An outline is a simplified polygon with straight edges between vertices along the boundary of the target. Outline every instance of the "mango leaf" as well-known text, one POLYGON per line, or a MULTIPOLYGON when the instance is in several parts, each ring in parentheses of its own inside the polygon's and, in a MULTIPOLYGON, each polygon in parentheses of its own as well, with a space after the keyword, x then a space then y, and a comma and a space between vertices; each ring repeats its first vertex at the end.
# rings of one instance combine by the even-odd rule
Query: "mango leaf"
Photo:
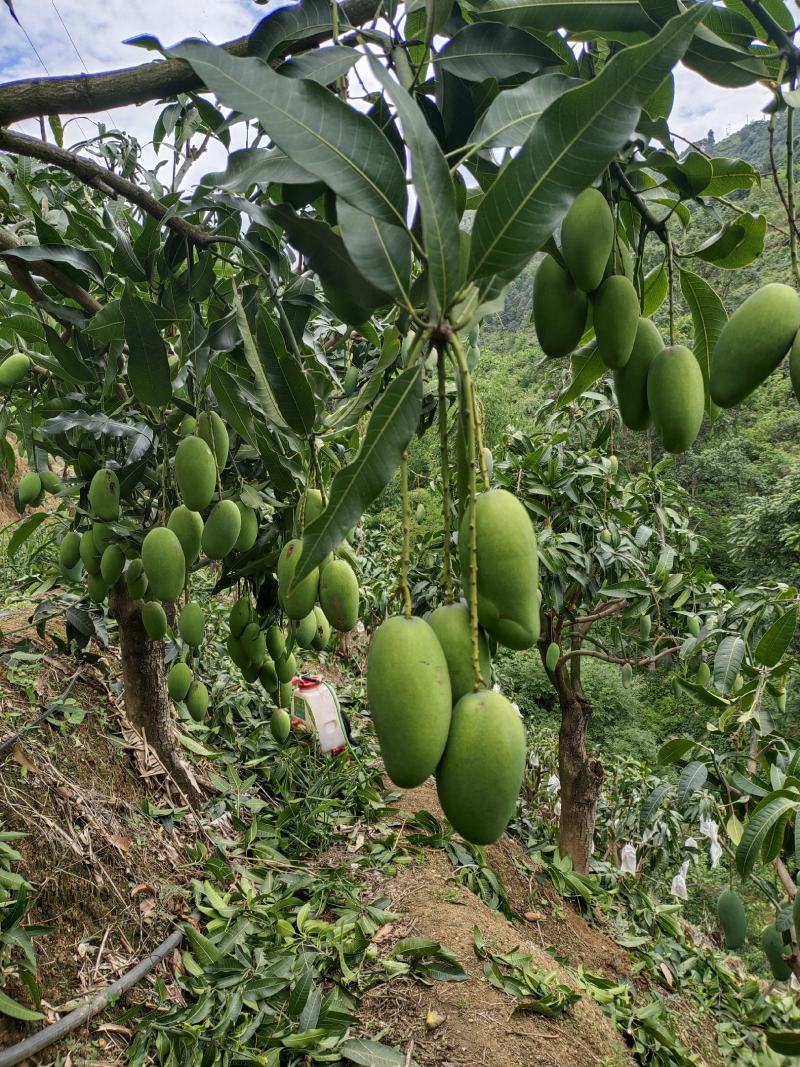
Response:
POLYGON ((694 339, 694 352, 703 373, 705 396, 705 411, 712 420, 718 416, 718 410, 711 400, 709 388, 711 359, 715 345, 721 331, 727 320, 727 314, 720 298, 714 289, 703 278, 691 271, 681 268, 679 272, 681 289, 692 316, 694 339))
POLYGON ((717 709, 724 709, 729 706, 729 702, 723 697, 706 688, 699 683, 693 682, 683 678, 677 678, 677 683, 680 689, 685 692, 698 703, 717 709))
POLYGON ((713 679, 716 689, 721 693, 730 693, 742 663, 746 647, 743 639, 735 635, 728 635, 720 643, 715 654, 713 668, 713 679))
POLYGON ((726 196, 729 192, 739 189, 746 189, 761 183, 761 177, 758 171, 749 163, 744 160, 726 157, 715 157, 710 160, 712 168, 712 179, 703 191, 704 197, 726 196))
POLYGON ((568 91, 548 106, 517 155, 502 170, 476 212, 471 243, 470 278, 496 275, 511 280, 553 233, 576 196, 591 185, 635 131, 643 105, 682 56, 705 7, 700 5, 673 19, 650 41, 623 49, 609 61, 595 80, 568 91))
POLYGON ((279 326, 263 308, 258 314, 256 330, 262 362, 265 368, 272 391, 282 415, 289 427, 299 434, 307 435, 312 431, 316 418, 316 405, 313 391, 299 362, 285 351, 279 326))
POLYGON ((258 119, 270 137, 294 161, 325 183, 338 195, 363 211, 389 222, 404 224, 407 199, 405 177, 397 157, 386 138, 369 118, 314 82, 282 77, 257 58, 235 58, 223 49, 198 42, 185 42, 170 52, 173 57, 187 61, 223 104, 258 119))
POLYGON ((46 1017, 40 1012, 32 1010, 26 1007, 14 1000, 0 989, 0 1013, 20 1021, 29 1022, 41 1020, 46 1017))
POLYGON ((552 73, 533 78, 514 88, 499 92, 470 135, 470 142, 483 148, 506 147, 517 147, 524 143, 536 122, 547 107, 564 92, 581 84, 580 80, 557 73, 552 73))
POLYGON ((441 32, 449 19, 454 5, 454 0, 425 0, 426 20, 425 43, 429 47, 435 35, 441 32))
MULTIPOLYGON (((87 252, 64 245, 26 245, 3 251, 0 255, 21 260, 28 264, 35 264, 40 262, 51 263, 68 266, 89 274, 98 282, 103 283, 103 273, 96 259, 87 252)), ((34 265, 33 272, 37 273, 34 265)))
POLYGON ((736 868, 743 877, 747 877, 752 871, 761 853, 764 840, 771 827, 788 813, 797 808, 800 798, 797 793, 787 790, 780 790, 765 797, 757 804, 746 824, 735 854, 736 868))
POLYGON ((679 802, 686 800, 705 785, 708 775, 708 771, 705 765, 698 761, 692 761, 682 769, 677 786, 677 798, 679 802))
POLYGON ((766 228, 766 216, 746 213, 726 224, 691 254, 722 269, 737 269, 748 265, 760 256, 763 251, 766 228))
POLYGON ((252 420, 251 410, 241 393, 233 376, 215 363, 209 368, 207 379, 219 407, 222 416, 248 444, 255 447, 256 441, 252 420))
POLYGON ((316 49, 291 58, 277 68, 277 73, 287 77, 309 79, 323 86, 331 84, 346 74, 360 57, 360 53, 355 49, 345 46, 329 46, 316 49))
POLYGON ((342 199, 337 204, 337 218, 340 232, 345 246, 357 268, 379 289, 405 303, 409 302, 408 292, 410 283, 411 259, 411 240, 406 230, 381 221, 360 211, 342 199))
POLYGON ((396 1049, 374 1040, 360 1039, 348 1039, 335 1050, 345 1059, 362 1067, 410 1067, 418 1067, 417 1061, 407 1058, 406 1054, 396 1049))
POLYGON ((158 407, 165 406, 172 398, 172 386, 166 346, 152 313, 143 300, 128 289, 120 299, 120 307, 125 327, 125 335, 128 345, 128 376, 133 393, 142 404, 158 407))
POLYGON ((641 832, 647 828, 653 820, 655 814, 663 801, 671 791, 671 785, 667 782, 660 782, 652 791, 644 801, 640 810, 640 814, 639 823, 641 832))
POLYGON ((410 367, 391 382, 373 411, 359 452, 349 465, 337 472, 332 483, 327 505, 321 514, 305 529, 302 554, 296 569, 294 583, 298 582, 315 568, 344 538, 346 533, 359 519, 365 510, 389 482, 398 466, 402 454, 417 428, 421 412, 422 396, 422 377, 419 367, 410 367))
POLYGON ((267 417, 279 427, 283 427, 287 425, 281 413, 271 387, 251 330, 239 293, 234 289, 234 306, 236 322, 239 328, 246 360, 254 379, 256 396, 267 417))
POLYGON ((313 174, 301 167, 288 157, 281 149, 245 148, 233 152, 228 155, 225 171, 206 174, 200 180, 200 186, 228 192, 244 192, 254 185, 265 185, 273 181, 288 184, 311 183, 315 180, 313 174))
POLYGON ((644 286, 642 315, 649 318, 660 308, 667 296, 668 290, 668 274, 662 262, 647 273, 644 279, 644 286))
POLYGON ((690 738, 673 738, 666 742, 662 746, 659 750, 657 757, 658 764, 663 765, 669 764, 683 758, 696 747, 696 742, 690 738))
POLYGON ((417 195, 430 282, 442 308, 447 308, 463 283, 463 272, 460 251, 459 223, 455 200, 455 191, 447 163, 437 140, 418 106, 401 86, 395 82, 378 62, 370 57, 370 69, 396 107, 403 130, 410 160, 412 181, 417 195))
POLYGON ((491 77, 501 82, 518 74, 536 74, 543 66, 560 64, 561 60, 546 44, 527 32, 498 23, 482 21, 467 25, 456 33, 433 60, 437 66, 467 81, 482 81, 491 77))
POLYGON ((790 647, 795 632, 797 621, 797 608, 791 608, 772 623, 762 636, 757 645, 754 654, 756 662, 768 668, 775 667, 790 647))
POLYGON ((800 1030, 796 1031, 782 1031, 768 1030, 765 1034, 768 1047, 772 1050, 780 1055, 790 1057, 800 1055, 800 1030))
POLYGON ((557 403, 557 408, 564 408, 575 400, 605 374, 606 368, 593 341, 583 349, 576 352, 572 355, 570 362, 573 374, 573 379, 569 386, 559 397, 557 403))
MULTIPOLYGON (((281 46, 293 41, 323 33, 331 29, 331 9, 329 0, 301 0, 301 2, 280 8, 270 13, 255 27, 248 41, 248 50, 251 55, 257 56, 264 60, 270 60, 281 46)), ((343 25, 347 25, 346 12, 342 10, 339 15, 341 29, 343 25)))
POLYGON ((637 0, 609 0, 603 3, 596 0, 487 0, 479 5, 480 17, 532 29, 551 31, 562 28, 570 31, 631 32, 652 32, 652 24, 645 14, 637 0))
POLYGON ((13 534, 9 540, 6 549, 7 555, 12 559, 18 550, 49 516, 49 512, 37 512, 26 517, 19 522, 13 534))

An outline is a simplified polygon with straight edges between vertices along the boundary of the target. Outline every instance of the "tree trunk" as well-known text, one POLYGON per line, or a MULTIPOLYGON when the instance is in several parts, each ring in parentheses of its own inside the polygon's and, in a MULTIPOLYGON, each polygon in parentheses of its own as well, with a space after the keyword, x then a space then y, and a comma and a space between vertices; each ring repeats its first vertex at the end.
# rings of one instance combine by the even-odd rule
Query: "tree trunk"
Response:
POLYGON ((145 738, 157 755, 167 772, 192 806, 200 801, 202 792, 190 767, 183 758, 175 739, 171 706, 165 683, 163 641, 151 641, 144 627, 141 616, 141 601, 133 601, 128 594, 125 582, 121 579, 113 590, 112 609, 118 623, 126 715, 131 723, 145 738))
POLYGON ((559 768, 561 805, 559 839, 560 854, 571 858, 575 871, 587 873, 592 853, 597 801, 604 779, 604 766, 597 756, 588 754, 585 745, 585 734, 592 711, 591 705, 582 697, 570 692, 559 693, 561 709, 561 723, 559 737, 559 768))

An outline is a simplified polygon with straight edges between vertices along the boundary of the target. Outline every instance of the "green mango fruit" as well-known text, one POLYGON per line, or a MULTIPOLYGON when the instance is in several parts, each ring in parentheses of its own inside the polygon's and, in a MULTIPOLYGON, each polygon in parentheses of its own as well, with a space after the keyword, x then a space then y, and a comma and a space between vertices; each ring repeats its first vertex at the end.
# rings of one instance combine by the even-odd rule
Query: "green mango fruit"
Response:
POLYGON ((101 556, 107 547, 114 542, 114 533, 110 526, 106 523, 96 521, 92 523, 92 532, 95 545, 101 556))
POLYGON ((98 550, 91 530, 87 530, 81 535, 79 552, 81 560, 88 574, 97 576, 100 575, 101 558, 101 554, 98 550))
POLYGON ((307 649, 311 649, 317 632, 317 618, 314 610, 302 619, 297 621, 293 625, 294 638, 297 644, 301 647, 307 649))
POLYGON ((207 713, 209 704, 209 696, 207 688, 203 682, 193 680, 185 697, 185 703, 190 715, 195 722, 199 723, 203 721, 207 713))
POLYGON ((221 472, 227 463, 229 451, 229 437, 227 429, 221 417, 215 412, 204 413, 199 416, 197 423, 197 432, 199 436, 209 447, 214 455, 217 467, 221 472))
POLYGON ((106 521, 117 521, 120 514, 120 487, 117 474, 108 468, 101 468, 94 475, 90 483, 88 494, 88 499, 92 515, 96 518, 106 521))
POLYGON ((291 681, 279 684, 278 693, 278 702, 280 707, 283 708, 290 709, 292 704, 293 687, 291 681))
POLYGON ((576 287, 570 276, 551 255, 545 255, 536 271, 533 287, 533 319, 539 344, 548 357, 559 357, 567 355, 575 349, 585 331, 588 311, 588 299, 585 293, 576 287))
POLYGON ((284 708, 280 707, 273 710, 270 720, 270 731, 274 739, 279 743, 284 743, 288 738, 291 731, 291 718, 288 712, 284 708))
POLYGON ((201 542, 203 551, 209 559, 220 560, 224 558, 233 550, 241 530, 241 516, 235 502, 229 499, 220 501, 213 508, 205 523, 201 542))
POLYGON ((698 637, 701 631, 701 621, 697 616, 693 615, 687 618, 687 629, 691 636, 698 637))
POLYGON ((702 660, 698 667, 695 675, 695 679, 698 684, 705 686, 711 681, 711 670, 708 663, 702 660))
POLYGON ((313 641, 313 648, 318 651, 324 651, 328 646, 331 632, 331 628, 323 610, 319 605, 315 605, 314 611, 315 617, 315 635, 313 641))
POLYGON ((336 558, 332 560, 322 571, 319 581, 319 599, 320 605, 331 626, 341 632, 348 632, 354 628, 358 620, 359 608, 359 590, 358 581, 351 567, 345 560, 336 558))
POLYGON ((702 424, 705 407, 705 393, 703 377, 699 363, 690 349, 682 345, 674 345, 663 349, 652 361, 647 380, 647 400, 653 423, 661 438, 665 450, 672 453, 681 453, 690 448, 697 436, 702 424))
POLYGON ((645 642, 649 640, 652 626, 652 621, 649 615, 645 614, 640 617, 639 624, 639 630, 640 640, 645 642))
POLYGON ((167 687, 169 695, 173 701, 178 702, 184 700, 188 692, 193 680, 193 673, 190 667, 185 663, 179 661, 173 664, 169 670, 167 676, 167 687))
POLYGON ((172 531, 165 527, 155 527, 148 532, 143 541, 141 555, 145 573, 148 580, 148 589, 154 598, 163 601, 176 600, 182 592, 185 582, 185 558, 180 541, 172 531))
POLYGON ((794 288, 781 283, 771 283, 763 286, 745 300, 730 317, 721 330, 712 355, 710 374, 710 397, 721 408, 729 408, 739 403, 759 386, 777 367, 789 351, 800 326, 800 297, 794 288))
POLYGON ((200 436, 188 436, 181 440, 176 450, 174 467, 176 480, 181 497, 186 507, 193 511, 201 511, 209 505, 214 495, 217 485, 217 469, 213 453, 206 442, 200 436))
POLYGON ((195 417, 189 414, 185 414, 180 423, 179 432, 182 437, 188 437, 196 434, 197 427, 197 421, 195 417))
POLYGON ((148 584, 141 559, 138 558, 131 561, 125 573, 127 587, 129 596, 134 600, 141 599, 146 595, 148 584))
POLYGON ((354 392, 358 383, 358 368, 351 364, 347 369, 344 376, 343 385, 344 394, 349 396, 354 392))
POLYGON ((243 596, 236 601, 232 607, 229 614, 229 628, 232 635, 236 638, 240 638, 248 625, 255 620, 255 613, 252 602, 249 596, 243 596))
POLYGON ((233 663, 241 670, 245 670, 250 664, 249 657, 244 647, 239 639, 233 636, 233 634, 229 634, 226 643, 226 648, 233 663))
POLYGON ((733 950, 742 946, 745 942, 747 930, 747 920, 743 903, 738 893, 731 889, 726 889, 720 895, 717 902, 717 915, 724 934, 724 944, 726 949, 733 950))
POLYGON ((124 554, 121 548, 116 543, 108 546, 102 554, 100 566, 100 571, 102 578, 105 583, 107 588, 111 588, 119 579, 122 575, 126 562, 124 554))
POLYGON ((651 423, 651 418, 647 395, 647 382, 651 364, 658 354, 664 350, 664 343, 656 326, 648 318, 639 318, 632 350, 626 363, 613 371, 614 386, 622 422, 629 429, 640 431, 647 429, 651 423))
POLYGON ((561 653, 560 647, 557 642, 551 642, 548 646, 546 654, 545 663, 546 669, 551 673, 555 671, 557 663, 561 653))
POLYGON ((278 678, 274 661, 270 657, 264 661, 259 671, 259 680, 267 692, 271 694, 276 692, 280 683, 278 678))
POLYGON ((292 619, 301 619, 311 612, 317 599, 319 572, 317 567, 292 589, 295 571, 303 549, 302 540, 292 539, 284 545, 277 564, 278 598, 287 616, 292 619))
POLYGON ((301 528, 301 518, 302 520, 302 529, 311 524, 322 512, 324 508, 322 492, 315 488, 308 488, 301 497, 296 507, 294 516, 295 528, 299 532, 301 528))
POLYGON ((234 547, 237 552, 245 552, 250 550, 254 546, 258 536, 258 518, 256 512, 251 508, 237 500, 236 505, 239 511, 241 521, 240 532, 234 547))
POLYGON ((266 640, 267 649, 271 658, 276 662, 282 658, 286 652, 286 642, 284 632, 280 626, 274 624, 267 629, 266 640))
POLYGON ((623 688, 629 688, 632 682, 632 677, 633 673, 631 663, 624 663, 621 668, 621 680, 623 688))
POLYGON ((798 332, 792 345, 789 356, 789 368, 790 380, 796 397, 800 402, 800 332, 798 332))
POLYGON ((199 513, 190 509, 184 505, 178 505, 170 514, 166 527, 174 533, 181 545, 184 555, 186 566, 191 567, 199 558, 204 527, 203 519, 199 513))
POLYGON ((514 814, 525 767, 526 753, 524 728, 519 714, 504 696, 491 690, 481 690, 464 696, 453 709, 452 722, 446 747, 436 772, 437 793, 444 812, 454 829, 470 842, 480 845, 492 843, 500 837, 514 814))
POLYGON ((72 529, 64 534, 59 546, 59 565, 63 571, 70 571, 80 562, 81 558, 80 552, 81 536, 76 530, 72 529))
POLYGON ((615 231, 613 215, 606 199, 598 189, 588 188, 578 195, 564 217, 561 229, 561 252, 567 268, 576 285, 586 293, 594 291, 601 283, 613 246, 615 231))
POLYGON ((785 981, 789 979, 792 973, 784 955, 784 941, 781 933, 773 923, 764 928, 761 939, 762 948, 766 957, 774 980, 785 981))
MULTIPOLYGON (((465 694, 473 690, 475 681, 473 671, 471 633, 468 608, 465 602, 441 605, 431 613, 427 620, 438 640, 446 659, 451 688, 452 703, 456 704, 465 694)), ((485 635, 479 630, 478 636, 479 662, 484 685, 489 685, 491 678, 491 661, 485 635)))
POLYGON ((612 275, 603 282, 593 297, 593 321, 598 351, 605 366, 614 369, 622 367, 628 362, 635 342, 640 316, 640 311, 638 295, 631 281, 623 275, 612 275))
POLYGON ((61 480, 53 471, 45 470, 39 473, 42 486, 46 492, 52 495, 58 494, 64 486, 61 480))
POLYGON ((260 664, 256 663, 252 663, 248 661, 246 665, 241 668, 241 672, 246 682, 252 684, 258 679, 260 672, 260 664))
POLYGON ((421 784, 434 772, 444 751, 451 720, 452 699, 447 661, 434 631, 428 623, 417 617, 394 616, 382 623, 373 634, 367 658, 367 689, 368 701, 388 776, 399 787, 412 788, 421 784))
POLYGON ((89 596, 92 602, 96 604, 102 603, 105 599, 108 588, 101 575, 87 575, 87 585, 89 596))
MULTIPOLYGON (((503 489, 492 489, 479 495, 476 502, 478 618, 483 628, 500 643, 517 650, 531 647, 539 637, 538 559, 535 533, 527 511, 515 496, 503 489)), ((462 517, 458 542, 463 588, 470 589, 470 555, 469 508, 462 517)))
POLYGON ((32 364, 30 358, 26 355, 18 353, 7 357, 0 365, 0 390, 10 390, 22 380, 29 372, 32 364))
POLYGON ((613 275, 621 275, 633 281, 634 277, 634 265, 632 252, 629 245, 617 235, 612 243, 612 249, 608 259, 604 273, 604 280, 613 275))
POLYGON ((142 622, 145 630, 151 640, 161 640, 165 637, 168 627, 168 621, 165 610, 160 602, 153 600, 142 604, 141 614, 142 622))
POLYGON ((42 485, 40 477, 36 472, 29 472, 22 476, 18 484, 17 493, 20 507, 23 509, 30 505, 35 506, 37 502, 42 494, 42 485))
POLYGON ((275 668, 279 682, 284 684, 289 683, 294 679, 298 671, 297 661, 293 653, 289 653, 275 663, 275 668))
POLYGON ((245 629, 241 637, 241 644, 250 663, 259 667, 263 664, 267 654, 266 638, 257 622, 251 622, 245 629))
POLYGON ((203 610, 197 602, 192 601, 185 604, 180 614, 178 628, 181 638, 191 647, 198 647, 203 643, 205 631, 205 620, 203 610))

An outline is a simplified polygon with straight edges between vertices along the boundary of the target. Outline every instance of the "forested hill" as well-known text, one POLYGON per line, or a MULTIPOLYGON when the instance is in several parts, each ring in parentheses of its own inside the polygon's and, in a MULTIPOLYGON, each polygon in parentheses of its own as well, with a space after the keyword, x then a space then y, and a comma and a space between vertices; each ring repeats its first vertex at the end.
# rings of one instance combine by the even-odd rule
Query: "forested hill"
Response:
MULTIPOLYGON (((770 171, 768 121, 765 117, 750 122, 737 131, 718 141, 714 137, 713 131, 709 131, 709 137, 696 143, 698 148, 712 155, 744 159, 765 174, 770 171)), ((786 154, 786 117, 785 113, 778 116, 774 136, 774 155, 778 163, 784 163, 786 154)))

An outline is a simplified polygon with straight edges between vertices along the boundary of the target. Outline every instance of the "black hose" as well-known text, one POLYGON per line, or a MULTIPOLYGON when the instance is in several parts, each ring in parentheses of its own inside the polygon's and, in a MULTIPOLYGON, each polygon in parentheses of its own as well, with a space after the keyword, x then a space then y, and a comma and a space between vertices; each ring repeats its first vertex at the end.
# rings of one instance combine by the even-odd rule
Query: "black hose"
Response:
POLYGON ((181 943, 184 931, 179 929, 170 934, 157 948, 139 963, 101 993, 96 994, 63 1018, 6 1050, 0 1052, 0 1067, 13 1067, 60 1040, 107 1007, 112 998, 128 990, 153 969, 157 963, 181 943))

